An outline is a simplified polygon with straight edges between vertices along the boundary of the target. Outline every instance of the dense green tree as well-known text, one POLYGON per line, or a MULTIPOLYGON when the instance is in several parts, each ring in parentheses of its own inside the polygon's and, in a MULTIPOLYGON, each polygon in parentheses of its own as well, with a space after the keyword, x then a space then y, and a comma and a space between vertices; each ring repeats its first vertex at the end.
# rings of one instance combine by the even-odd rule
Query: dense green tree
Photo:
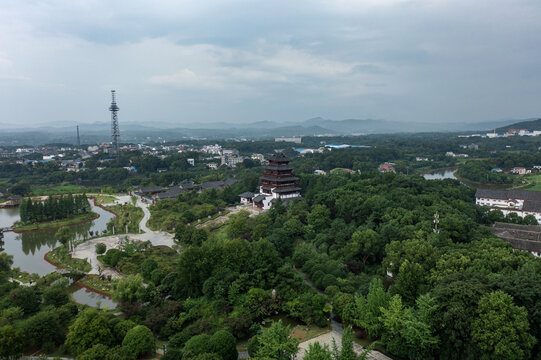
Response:
POLYGON ((480 299, 477 311, 479 317, 472 323, 472 339, 480 350, 480 359, 526 359, 530 358, 530 352, 536 340, 532 335, 528 333, 529 327, 526 309, 515 305, 511 296, 501 291, 495 291, 485 295, 480 299))
POLYGON ((143 298, 145 292, 145 288, 143 284, 143 277, 139 274, 134 275, 130 275, 124 278, 118 280, 113 286, 113 299, 121 303, 121 304, 132 305, 141 302, 143 298))
POLYGON ((316 343, 311 343, 305 353, 303 359, 306 360, 332 360, 332 353, 328 346, 326 344, 322 346, 319 342, 314 342, 316 343))
POLYGON ((101 360, 107 358, 108 348, 106 345, 100 344, 96 344, 79 355, 77 356, 76 360, 101 360))
POLYGON ((97 310, 93 309, 87 309, 80 313, 76 320, 69 328, 65 343, 74 355, 78 355, 97 344, 101 344, 109 346, 113 343, 114 337, 105 316, 97 310))
POLYGON ((8 360, 9 359, 18 359, 22 355, 26 341, 25 335, 23 331, 19 329, 17 329, 10 325, 5 325, 7 326, 0 327, 0 358, 8 360))
POLYGON ((375 261, 383 249, 383 244, 380 238, 376 232, 370 229, 362 231, 360 229, 353 234, 351 240, 347 245, 345 251, 345 256, 347 260, 358 258, 360 259, 364 267, 369 259, 375 261))
POLYGON ((309 224, 315 232, 321 231, 327 228, 331 222, 330 211, 325 205, 314 205, 307 219, 309 224))
POLYGON ((155 341, 154 336, 150 330, 146 326, 142 325, 137 325, 128 331, 122 342, 122 346, 129 352, 133 354, 136 358, 146 354, 154 354, 155 348, 155 341))
POLYGON ((341 346, 340 353, 340 357, 339 355, 340 360, 355 360, 356 357, 353 346, 353 341, 354 335, 351 326, 345 328, 342 334, 341 346))
POLYGON ((292 360, 298 351, 298 341, 295 339, 290 337, 290 329, 288 326, 284 326, 281 321, 273 322, 269 328, 262 328, 261 333, 258 337, 259 346, 256 353, 256 357, 260 358, 280 360, 292 360))
POLYGON ((236 346, 236 341, 233 335, 229 332, 225 330, 220 330, 213 334, 210 339, 210 344, 212 348, 214 353, 218 354, 222 360, 236 360, 238 357, 238 352, 236 346))
POLYGON ((66 288, 60 285, 56 285, 45 289, 43 293, 44 305, 51 305, 55 307, 59 307, 69 302, 69 296, 66 288))
POLYGON ((54 348, 54 346, 63 343, 64 339, 64 333, 65 329, 61 326, 57 312, 52 310, 48 310, 37 313, 26 320, 23 327, 24 329, 25 335, 30 343, 38 348, 44 346, 48 348, 54 348))
POLYGON ((10 299, 13 305, 20 307, 23 311, 25 315, 33 314, 38 311, 41 303, 41 295, 40 290, 35 286, 30 287, 20 287, 15 289, 11 291, 10 295, 10 299))
POLYGON ((355 296, 354 302, 347 305, 343 311, 343 319, 347 322, 360 327, 366 329, 369 337, 374 338, 381 335, 382 325, 380 318, 382 311, 388 307, 391 297, 384 289, 381 280, 375 279, 370 284, 369 291, 366 297, 362 296, 355 296))
POLYGON ((182 350, 183 359, 191 359, 196 357, 199 355, 207 353, 212 353, 213 349, 212 345, 210 341, 210 336, 205 334, 201 334, 192 337, 188 340, 182 350))
POLYGON ((4 252, 0 252, 0 281, 4 280, 11 275, 11 267, 13 264, 13 256, 8 254, 4 252))

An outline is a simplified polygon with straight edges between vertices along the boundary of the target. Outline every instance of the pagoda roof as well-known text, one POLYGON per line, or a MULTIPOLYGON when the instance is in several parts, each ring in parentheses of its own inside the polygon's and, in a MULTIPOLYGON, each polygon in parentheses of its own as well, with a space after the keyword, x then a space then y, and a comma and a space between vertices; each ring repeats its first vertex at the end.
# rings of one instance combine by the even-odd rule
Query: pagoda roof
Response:
POLYGON ((297 192, 301 190, 301 188, 299 187, 287 187, 283 188, 274 188, 272 191, 276 193, 282 193, 293 192, 297 192))
POLYGON ((274 181, 281 182, 296 181, 300 179, 297 177, 286 177, 280 178, 282 177, 276 177, 262 176, 261 175, 260 180, 274 181))
POLYGON ((267 165, 263 167, 266 170, 293 170, 293 167, 283 164, 285 165, 267 165))
POLYGON ((270 161, 283 162, 289 162, 290 160, 282 153, 276 153, 271 155, 266 159, 270 161))

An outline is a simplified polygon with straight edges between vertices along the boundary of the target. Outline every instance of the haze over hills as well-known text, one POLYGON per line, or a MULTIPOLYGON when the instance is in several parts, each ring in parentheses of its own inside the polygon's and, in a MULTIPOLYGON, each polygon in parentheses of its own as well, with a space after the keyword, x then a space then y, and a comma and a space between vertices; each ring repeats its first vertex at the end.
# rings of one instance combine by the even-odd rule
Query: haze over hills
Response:
MULTIPOLYGON (((334 120, 317 117, 302 121, 286 123, 270 121, 261 121, 243 124, 239 123, 235 124, 221 122, 189 124, 174 124, 162 122, 154 122, 146 124, 120 120, 121 141, 126 142, 157 141, 170 141, 194 138, 219 139, 241 137, 255 139, 271 138, 283 136, 353 135, 428 132, 483 131, 489 131, 507 126, 516 126, 517 120, 504 120, 489 122, 465 123, 417 123, 374 119, 356 119, 334 120)), ((37 127, 27 128, 0 125, 4 130, 0 136, 0 144, 7 145, 13 145, 61 142, 75 142, 75 123, 71 124, 64 122, 50 122, 37 127)), ((110 122, 79 123, 82 143, 94 143, 110 140, 110 122)))
POLYGON ((534 118, 532 119, 526 119, 519 122, 513 123, 509 125, 495 129, 497 130, 495 131, 499 133, 508 131, 510 129, 525 129, 530 131, 541 130, 541 118, 534 118))

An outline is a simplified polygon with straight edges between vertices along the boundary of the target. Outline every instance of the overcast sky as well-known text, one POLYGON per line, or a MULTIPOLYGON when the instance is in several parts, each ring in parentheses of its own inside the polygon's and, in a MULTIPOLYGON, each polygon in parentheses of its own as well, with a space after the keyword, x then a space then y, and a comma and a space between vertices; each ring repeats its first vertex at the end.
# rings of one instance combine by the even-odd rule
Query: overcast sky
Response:
POLYGON ((330 0, 246 1, 124 0, 0 0, 0 124, 30 125, 51 122, 109 122, 110 89, 117 89, 121 121, 197 124, 203 122, 299 121, 318 116, 331 119, 363 118, 434 122, 471 122, 541 116, 541 1, 503 0, 330 0))

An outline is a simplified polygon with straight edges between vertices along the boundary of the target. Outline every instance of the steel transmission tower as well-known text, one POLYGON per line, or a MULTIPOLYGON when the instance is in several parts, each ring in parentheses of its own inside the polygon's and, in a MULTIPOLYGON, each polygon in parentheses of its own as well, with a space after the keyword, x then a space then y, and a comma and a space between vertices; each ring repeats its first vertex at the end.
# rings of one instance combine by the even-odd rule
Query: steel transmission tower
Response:
POLYGON ((116 156, 118 161, 119 155, 119 145, 118 141, 120 136, 119 132, 118 119, 118 114, 119 108, 116 103, 116 97, 115 90, 111 90, 112 98, 111 106, 108 108, 111 112, 111 131, 112 151, 116 156))

